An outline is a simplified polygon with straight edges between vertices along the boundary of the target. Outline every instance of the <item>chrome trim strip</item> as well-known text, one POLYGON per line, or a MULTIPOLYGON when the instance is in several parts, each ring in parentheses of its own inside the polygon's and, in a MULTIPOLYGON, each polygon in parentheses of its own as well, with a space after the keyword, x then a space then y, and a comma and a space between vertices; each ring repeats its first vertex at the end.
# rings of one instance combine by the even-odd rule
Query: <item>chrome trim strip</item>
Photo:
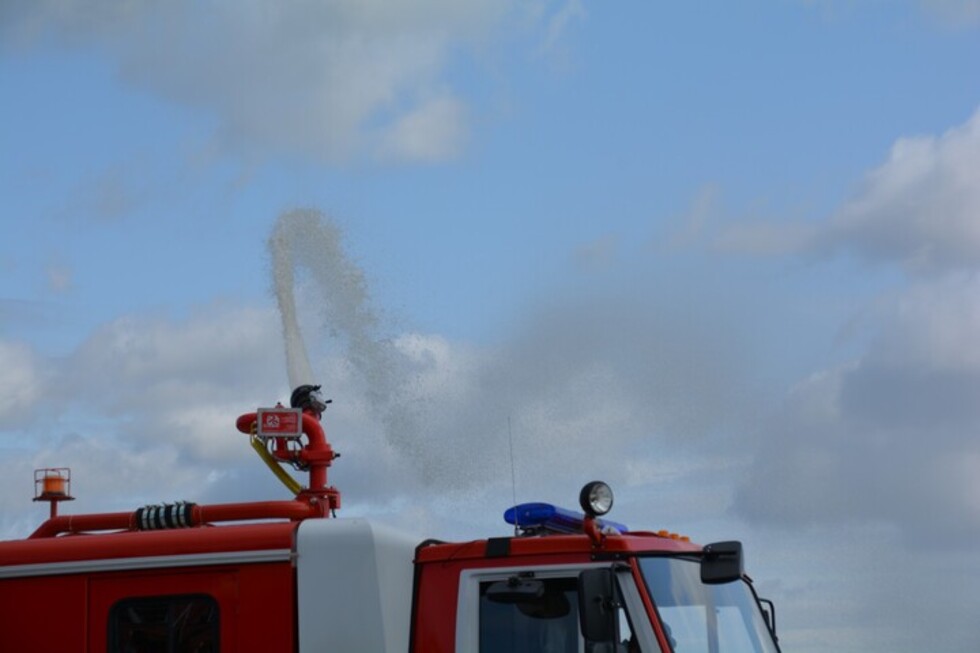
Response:
POLYGON ((5 566, 0 566, 0 579, 11 578, 136 570, 202 566, 211 565, 226 565, 291 561, 293 555, 291 549, 271 549, 263 550, 203 553, 196 554, 139 557, 86 560, 5 566))

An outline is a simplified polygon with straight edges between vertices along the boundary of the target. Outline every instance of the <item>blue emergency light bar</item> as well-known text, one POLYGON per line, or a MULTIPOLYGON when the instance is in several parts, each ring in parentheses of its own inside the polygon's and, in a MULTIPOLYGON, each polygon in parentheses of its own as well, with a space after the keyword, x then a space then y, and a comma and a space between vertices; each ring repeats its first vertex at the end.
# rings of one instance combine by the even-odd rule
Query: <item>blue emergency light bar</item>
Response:
MULTIPOLYGON (((505 510, 504 517, 506 522, 527 531, 543 530, 555 533, 573 534, 584 532, 585 514, 544 503, 524 503, 505 510)), ((596 518, 596 523, 601 531, 609 527, 621 533, 628 532, 628 527, 622 524, 601 518, 596 518)))

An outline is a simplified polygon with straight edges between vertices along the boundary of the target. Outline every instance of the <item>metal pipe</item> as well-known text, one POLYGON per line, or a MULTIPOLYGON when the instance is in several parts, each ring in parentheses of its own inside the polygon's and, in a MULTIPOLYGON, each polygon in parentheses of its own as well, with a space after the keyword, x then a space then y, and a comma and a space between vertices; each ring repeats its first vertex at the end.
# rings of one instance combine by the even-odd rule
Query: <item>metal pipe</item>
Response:
MULTIPOLYGON (((193 523, 199 525, 217 522, 242 521, 260 519, 286 519, 294 521, 325 516, 328 506, 322 502, 293 501, 277 501, 219 504, 207 506, 193 506, 193 523)), ((53 537, 61 534, 116 530, 120 531, 139 530, 135 512, 108 513, 85 515, 63 515, 45 521, 28 539, 53 537)))

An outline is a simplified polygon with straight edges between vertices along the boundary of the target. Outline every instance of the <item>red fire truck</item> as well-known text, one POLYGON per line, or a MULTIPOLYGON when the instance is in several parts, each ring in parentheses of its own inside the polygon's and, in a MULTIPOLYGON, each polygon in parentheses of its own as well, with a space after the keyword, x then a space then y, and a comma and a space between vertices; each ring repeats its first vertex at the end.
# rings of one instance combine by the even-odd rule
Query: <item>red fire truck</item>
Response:
POLYGON ((675 533, 634 531, 605 517, 614 503, 611 490, 602 482, 587 483, 579 496, 582 513, 543 503, 520 504, 504 512, 515 534, 460 543, 414 538, 366 519, 336 518, 342 496, 327 483, 327 470, 336 456, 319 422, 324 405, 313 385, 295 391, 291 407, 278 406, 244 414, 236 421, 262 459, 296 495, 291 500, 213 505, 182 503, 148 506, 124 513, 58 515, 58 504, 71 499, 70 474, 66 467, 35 472, 35 500, 50 502, 51 517, 25 540, 0 542, 0 652, 238 652, 359 653, 363 652, 596 653, 634 652, 777 653, 773 604, 759 599, 743 569, 741 544, 733 541, 697 546, 675 533), (308 485, 302 487, 283 467, 287 465, 309 473, 308 485))

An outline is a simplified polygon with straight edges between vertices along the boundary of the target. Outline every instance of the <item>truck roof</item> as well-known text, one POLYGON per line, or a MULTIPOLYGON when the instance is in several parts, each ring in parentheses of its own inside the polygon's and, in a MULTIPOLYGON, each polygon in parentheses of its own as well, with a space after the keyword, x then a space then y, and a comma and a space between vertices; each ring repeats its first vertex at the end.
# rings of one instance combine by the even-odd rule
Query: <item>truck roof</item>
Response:
POLYGON ((701 551, 701 547, 670 533, 662 532, 628 532, 628 533, 608 535, 603 540, 601 549, 596 549, 588 535, 579 534, 492 538, 459 543, 441 542, 429 542, 419 548, 416 558, 418 562, 425 563, 452 560, 489 558, 505 556, 527 556, 564 554, 577 555, 598 553, 627 555, 645 553, 675 554, 680 553, 697 553, 701 551))

